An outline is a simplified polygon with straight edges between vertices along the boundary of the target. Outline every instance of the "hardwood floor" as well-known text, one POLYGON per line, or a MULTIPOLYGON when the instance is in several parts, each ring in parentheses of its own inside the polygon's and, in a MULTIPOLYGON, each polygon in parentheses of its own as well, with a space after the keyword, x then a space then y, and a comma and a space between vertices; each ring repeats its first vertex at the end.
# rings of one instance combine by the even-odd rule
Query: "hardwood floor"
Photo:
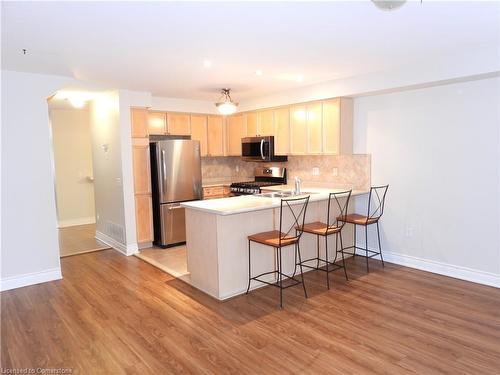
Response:
POLYGON ((333 277, 332 290, 326 291, 324 273, 310 272, 305 277, 310 298, 305 301, 301 286, 285 290, 283 311, 278 308, 278 289, 267 287, 222 303, 217 301, 135 257, 124 257, 111 250, 61 259, 65 279, 1 293, 1 368, 71 368, 77 374, 176 374, 180 373, 299 374, 438 374, 498 374, 500 369, 500 290, 416 270, 389 264, 384 269, 375 261, 371 263, 370 274, 366 274, 364 259, 348 259, 349 283, 339 271, 333 277))
POLYGON ((95 238, 96 232, 96 224, 87 224, 85 225, 81 225, 62 228, 59 229, 59 237, 60 257, 76 255, 110 248, 111 247, 95 238))

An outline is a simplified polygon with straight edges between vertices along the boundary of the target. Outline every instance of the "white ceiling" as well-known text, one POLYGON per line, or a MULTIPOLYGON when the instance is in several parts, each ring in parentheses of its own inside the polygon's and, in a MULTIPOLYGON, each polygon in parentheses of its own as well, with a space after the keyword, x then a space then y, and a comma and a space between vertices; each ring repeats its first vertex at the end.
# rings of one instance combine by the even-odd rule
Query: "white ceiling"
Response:
POLYGON ((112 88, 148 91, 158 96, 214 100, 220 87, 232 87, 234 99, 251 98, 329 80, 391 70, 423 61, 427 62, 485 49, 499 50, 500 2, 428 2, 411 2, 392 12, 379 10, 370 2, 247 2, 243 3, 113 2, 62 3, 58 2, 2 2, 2 69, 74 76, 78 79, 107 85, 112 88), (206 69, 203 65, 203 59, 210 59, 213 67, 206 69), (295 82, 296 75, 303 75, 303 82, 295 82), (262 76, 255 76, 256 69, 264 71, 262 76))

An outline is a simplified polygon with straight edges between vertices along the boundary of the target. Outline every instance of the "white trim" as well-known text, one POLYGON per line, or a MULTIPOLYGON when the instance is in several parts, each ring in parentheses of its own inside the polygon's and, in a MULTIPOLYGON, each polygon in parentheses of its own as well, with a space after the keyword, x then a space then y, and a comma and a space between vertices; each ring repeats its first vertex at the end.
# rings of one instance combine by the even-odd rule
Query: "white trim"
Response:
POLYGON ((103 233, 96 230, 96 233, 95 238, 123 254, 124 255, 128 256, 136 254, 138 251, 137 244, 133 244, 125 245, 121 243, 109 236, 103 233))
POLYGON ((96 222, 95 217, 93 216, 91 217, 86 217, 74 219, 64 220, 59 221, 58 224, 58 228, 64 228, 74 226, 84 225, 91 224, 95 224, 96 222))
POLYGON ((432 260, 424 259, 407 255, 384 251, 383 254, 384 259, 388 262, 426 271, 455 278, 486 285, 500 288, 500 275, 496 274, 472 269, 460 266, 448 264, 432 260))
POLYGON ((47 270, 36 272, 15 276, 8 277, 1 279, 0 284, 0 291, 4 291, 17 288, 46 282, 56 280, 62 279, 61 268, 54 268, 47 270))

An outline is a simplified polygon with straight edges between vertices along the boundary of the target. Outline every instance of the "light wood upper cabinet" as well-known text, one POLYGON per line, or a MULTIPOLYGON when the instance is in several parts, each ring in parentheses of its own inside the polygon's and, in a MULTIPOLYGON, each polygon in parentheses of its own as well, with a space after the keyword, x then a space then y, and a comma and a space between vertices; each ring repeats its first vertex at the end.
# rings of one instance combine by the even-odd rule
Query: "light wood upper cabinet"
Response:
POLYGON ((247 136, 251 137, 253 136, 257 136, 258 132, 258 113, 256 112, 250 112, 245 114, 247 131, 246 132, 247 136))
POLYGON ((208 115, 207 126, 207 146, 208 156, 224 156, 224 131, 223 120, 222 116, 208 115))
POLYGON ((133 165, 134 187, 135 194, 151 194, 151 186, 150 161, 149 140, 146 138, 137 138, 132 140, 132 155, 133 165))
POLYGON ((207 156, 208 149, 207 128, 207 115, 197 115, 193 114, 191 117, 191 139, 200 141, 200 152, 201 156, 207 156))
POLYGON ((353 154, 353 98, 340 98, 340 142, 340 154, 353 154))
POLYGON ((290 154, 307 154, 307 138, 308 134, 307 127, 307 114, 305 105, 299 105, 290 107, 290 154))
POLYGON ((149 111, 148 116, 148 131, 149 135, 164 135, 166 132, 166 114, 165 112, 161 112, 149 111))
POLYGON ((264 111, 260 111, 259 114, 259 125, 258 134, 261 136, 273 136, 275 133, 274 115, 274 111, 272 110, 266 110, 264 111))
POLYGON ((275 152, 276 155, 286 155, 290 153, 290 111, 288 107, 278 108, 279 109, 274 110, 274 120, 275 152))
POLYGON ((246 136, 246 128, 243 114, 239 114, 226 117, 227 148, 227 155, 232 156, 237 156, 241 155, 241 139, 246 136))
POLYGON ((152 200, 151 195, 136 195, 135 198, 136 225, 137 242, 140 243, 151 242, 153 239, 152 207, 152 200))
POLYGON ((340 150, 340 99, 336 98, 336 99, 329 100, 323 102, 323 154, 339 154, 340 150))
POLYGON ((144 108, 132 108, 131 111, 131 136, 134 138, 144 138, 148 137, 148 110, 144 108))
POLYGON ((187 135, 191 134, 190 114, 186 113, 167 113, 167 134, 174 135, 187 135))
POLYGON ((322 145, 323 141, 322 136, 322 103, 313 103, 306 106, 307 118, 307 128, 308 132, 307 143, 307 154, 322 154, 322 145))

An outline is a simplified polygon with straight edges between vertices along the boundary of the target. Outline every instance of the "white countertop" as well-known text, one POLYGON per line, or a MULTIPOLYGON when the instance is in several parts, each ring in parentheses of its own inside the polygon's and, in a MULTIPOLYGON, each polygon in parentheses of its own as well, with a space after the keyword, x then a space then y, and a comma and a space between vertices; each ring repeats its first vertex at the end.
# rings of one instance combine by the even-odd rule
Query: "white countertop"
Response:
MULTIPOLYGON (((226 198, 203 200, 180 203, 183 207, 207 212, 219 215, 230 215, 254 211, 270 209, 280 207, 281 202, 281 198, 272 198, 255 195, 245 195, 226 198)), ((301 188, 304 193, 310 192, 310 202, 325 200, 329 199, 329 193, 345 191, 347 189, 331 188, 325 188, 311 187, 306 185, 301 188)), ((292 190, 291 186, 280 185, 278 186, 266 187, 266 190, 280 191, 287 190, 292 190)), ((369 192, 357 190, 352 192, 352 196, 366 194, 369 192)), ((298 197, 296 196, 290 198, 298 197)))

